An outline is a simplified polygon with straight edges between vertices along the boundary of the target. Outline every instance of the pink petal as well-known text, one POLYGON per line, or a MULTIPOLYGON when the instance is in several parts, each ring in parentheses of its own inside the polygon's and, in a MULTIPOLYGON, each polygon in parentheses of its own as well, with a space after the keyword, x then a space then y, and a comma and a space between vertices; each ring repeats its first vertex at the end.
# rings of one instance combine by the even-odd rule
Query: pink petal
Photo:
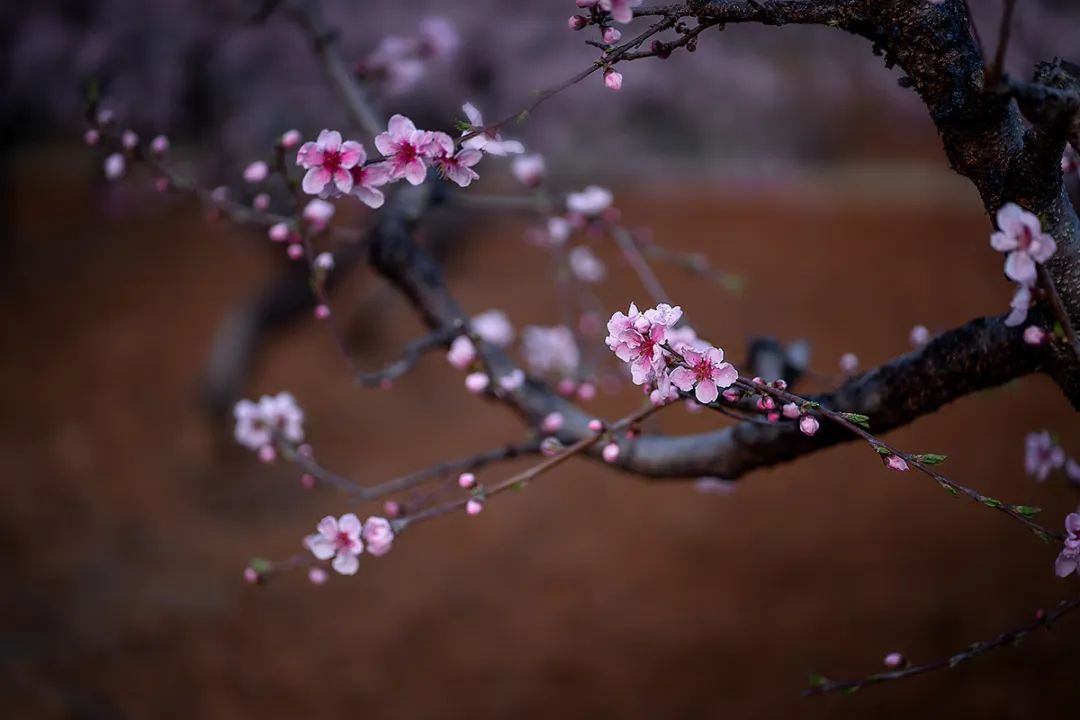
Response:
POLYGON ((350 537, 358 537, 362 529, 362 525, 357 515, 353 513, 348 513, 341 516, 338 524, 338 528, 340 532, 344 533, 350 537))
POLYGON ((1013 250, 1019 246, 1015 236, 1002 232, 996 232, 991 235, 990 241, 993 249, 1000 252, 1005 252, 1013 250))
POLYGON ((1057 558, 1055 564, 1055 572, 1058 577, 1063 578, 1078 570, 1078 559, 1066 557, 1063 552, 1057 558))
POLYGON ((359 200, 372 209, 376 209, 382 206, 385 201, 385 196, 381 191, 364 186, 355 186, 353 192, 359 200))
POLYGON ((698 402, 704 404, 708 404, 716 400, 719 394, 716 383, 710 379, 699 381, 695 393, 698 402))
POLYGON ((363 147, 360 143, 353 141, 347 141, 342 144, 340 159, 341 166, 348 169, 362 163, 366 160, 366 153, 363 147))
POLYGON ((336 151, 341 147, 342 139, 340 132, 323 129, 317 139, 317 144, 322 147, 325 151, 336 151))
POLYGON ((1050 234, 1040 234, 1035 236, 1037 240, 1031 245, 1030 253, 1034 260, 1040 263, 1044 263, 1053 256, 1057 248, 1056 243, 1050 234))
POLYGON ((314 166, 322 165, 324 161, 324 154, 321 148, 315 143, 311 142, 306 142, 300 149, 297 154, 297 165, 309 169, 314 166))
POLYGON ((729 363, 723 363, 712 372, 712 379, 721 387, 729 387, 737 381, 739 376, 736 368, 729 363))
POLYGON ((305 193, 315 195, 321 193, 326 185, 331 179, 331 172, 320 166, 309 169, 305 175, 302 182, 302 188, 305 193))
POLYGON ((348 553, 340 553, 333 559, 332 566, 334 570, 343 575, 352 575, 357 572, 359 565, 358 559, 355 555, 348 553))
POLYGON ((470 123, 475 128, 483 127, 483 121, 482 116, 478 109, 470 103, 466 103, 462 108, 470 123))
POLYGON ((1007 203, 996 212, 996 218, 998 227, 1007 234, 1013 237, 1017 237, 1023 233, 1025 225, 1023 217, 1025 211, 1014 203, 1007 203))
POLYGON ((393 156, 397 151, 397 141, 388 133, 383 132, 377 135, 374 139, 374 144, 380 153, 385 157, 393 156))
POLYGON ((321 535, 309 535, 305 540, 305 544, 315 557, 320 560, 327 560, 334 556, 336 552, 335 544, 325 538, 321 535))
POLYGON ((1071 513, 1066 517, 1065 526, 1068 533, 1075 535, 1080 535, 1080 513, 1071 513))
POLYGON ((404 171, 404 178, 412 185, 417 186, 423 182, 426 176, 426 168, 423 162, 418 159, 410 160, 405 166, 404 171))
POLYGON ((325 516, 319 523, 317 527, 319 534, 327 540, 332 541, 336 539, 338 532, 338 524, 336 519, 331 516, 325 516))
POLYGON ((353 179, 351 173, 346 169, 340 168, 333 173, 333 181, 337 188, 341 193, 348 194, 353 189, 353 179))
POLYGON ((415 132, 416 128, 413 122, 408 118, 400 114, 395 114, 390 119, 388 123, 388 129, 390 134, 395 138, 403 138, 408 134, 415 132))
POLYGON ((689 391, 693 388, 696 377, 694 373, 689 369, 680 367, 670 373, 669 378, 672 383, 682 391, 689 391))
POLYGON ((1035 264, 1031 257, 1028 253, 1018 250, 1010 253, 1007 258, 1005 265, 1005 273, 1008 277, 1021 284, 1030 286, 1034 284, 1036 277, 1036 269, 1035 264))

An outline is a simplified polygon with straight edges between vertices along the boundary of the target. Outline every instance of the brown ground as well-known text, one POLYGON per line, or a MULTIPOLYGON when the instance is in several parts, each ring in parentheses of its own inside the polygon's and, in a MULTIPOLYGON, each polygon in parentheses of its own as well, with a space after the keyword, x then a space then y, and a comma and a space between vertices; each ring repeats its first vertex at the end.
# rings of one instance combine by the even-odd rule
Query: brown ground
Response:
MULTIPOLYGON (((700 496, 686 483, 649 485, 588 463, 574 463, 471 519, 460 516, 416 529, 384 559, 365 561, 360 575, 316 588, 297 575, 258 589, 241 583, 239 572, 250 555, 286 556, 323 513, 344 509, 332 492, 303 492, 288 467, 265 467, 228 442, 228 425, 211 423, 197 408, 197 380, 219 315, 270 275, 271 266, 258 241, 203 224, 186 208, 106 211, 82 189, 55 189, 30 176, 20 184, 15 239, 3 264, 2 455, 8 472, 0 490, 0 543, 5 561, 0 596, 0 716, 23 718, 577 717, 664 718, 741 717, 1054 717, 1080 702, 1080 622, 955 670, 843 697, 804 701, 797 696, 810 669, 841 677, 871 672, 889 649, 927 660, 1026 620, 1034 609, 1080 589, 1049 572, 1054 552, 1002 516, 950 497, 919 476, 886 474, 866 448, 846 447, 751 477, 730 497, 700 496)), ((739 358, 752 331, 813 338, 818 368, 831 369, 845 349, 873 364, 905 350, 909 328, 919 322, 940 328, 1004 308, 1010 294, 972 192, 940 175, 908 178, 889 172, 710 190, 688 200, 673 191, 650 203, 619 195, 630 221, 655 226, 659 238, 679 248, 703 247, 750 283, 740 299, 665 272, 700 329, 739 358)), ((434 357, 393 393, 353 390, 321 328, 308 323, 268 344, 250 393, 290 388, 310 413, 309 434, 326 463, 366 483, 519 437, 506 412, 468 398, 453 370, 434 357)), ((1076 418, 1044 379, 1032 378, 971 398, 893 436, 903 448, 950 453, 949 473, 994 495, 1043 506, 1054 526, 1078 500, 1059 477, 1040 487, 1021 474, 1022 433, 1048 426, 1080 449, 1076 418)), ((456 262, 451 282, 468 309, 503 306, 520 322, 557 320, 548 285, 517 230, 491 224, 456 262)), ((360 360, 371 368, 417 331, 403 303, 383 295, 360 360)), ((708 428, 721 420, 672 410, 666 424, 672 429, 708 428)), ((613 306, 645 295, 625 276, 603 291, 613 306)), ((611 416, 632 406, 626 396, 600 405, 611 416)), ((339 302, 347 306, 367 278, 348 287, 339 302)))

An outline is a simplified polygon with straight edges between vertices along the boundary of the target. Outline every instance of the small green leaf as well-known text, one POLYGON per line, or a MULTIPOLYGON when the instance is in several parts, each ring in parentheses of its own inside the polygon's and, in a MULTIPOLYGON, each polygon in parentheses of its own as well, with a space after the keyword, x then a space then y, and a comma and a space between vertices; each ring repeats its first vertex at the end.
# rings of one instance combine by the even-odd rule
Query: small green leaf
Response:
POLYGON ((251 559, 248 566, 257 573, 261 575, 267 572, 271 569, 271 563, 265 559, 256 557, 251 559))
POLYGON ((917 462, 927 465, 938 465, 944 463, 947 458, 947 455, 928 453, 926 454, 919 454, 914 456, 917 462))
POLYGON ((944 489, 948 491, 954 498, 959 496, 959 491, 952 486, 944 482, 939 481, 939 485, 944 489))
POLYGON ((878 444, 871 444, 872 448, 880 455, 886 457, 892 455, 892 452, 886 447, 882 445, 878 444))
POLYGON ((468 122, 463 120, 458 120, 455 124, 456 129, 465 132, 471 131, 473 129, 472 125, 468 122))
POLYGON ((847 420, 866 429, 870 429, 869 422, 869 418, 868 416, 856 413, 845 413, 840 414, 847 420))
POLYGON ((1022 515, 1029 517, 1035 516, 1043 510, 1039 507, 1023 505, 1019 505, 1012 508, 1014 511, 1022 515))
POLYGON ((1053 538, 1049 534, 1042 530, 1037 528, 1032 528, 1034 533, 1043 543, 1048 545, 1052 543, 1053 538))
POLYGON ((813 401, 807 401, 802 404, 802 409, 815 409, 820 408, 820 403, 813 401))
POLYGON ((979 501, 986 506, 992 508, 1001 508, 1003 505, 1003 503, 995 498, 983 496, 979 501))
POLYGON ((823 687, 829 683, 829 679, 824 676, 816 673, 809 673, 808 678, 808 684, 812 687, 823 687))

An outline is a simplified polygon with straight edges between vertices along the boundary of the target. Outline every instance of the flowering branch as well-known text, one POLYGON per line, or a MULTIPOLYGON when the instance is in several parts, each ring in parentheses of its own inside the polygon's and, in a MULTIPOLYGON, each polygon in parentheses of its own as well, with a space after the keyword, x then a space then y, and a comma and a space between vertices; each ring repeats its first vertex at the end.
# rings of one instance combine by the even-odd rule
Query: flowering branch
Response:
MULTIPOLYGON (((907 665, 898 669, 877 673, 856 680, 836 681, 815 675, 811 677, 810 684, 802 693, 805 698, 834 692, 851 694, 867 687, 897 680, 941 669, 950 669, 995 649, 1014 646, 1031 634, 1042 628, 1050 629, 1059 619, 1080 608, 1080 597, 1070 600, 1061 602, 1054 610, 1047 612, 1040 610, 1035 613, 1035 619, 1025 625, 1002 633, 991 639, 973 643, 965 649, 949 656, 920 664, 907 665)), ((891 655, 886 658, 888 664, 904 664, 905 660, 900 656, 891 655)))

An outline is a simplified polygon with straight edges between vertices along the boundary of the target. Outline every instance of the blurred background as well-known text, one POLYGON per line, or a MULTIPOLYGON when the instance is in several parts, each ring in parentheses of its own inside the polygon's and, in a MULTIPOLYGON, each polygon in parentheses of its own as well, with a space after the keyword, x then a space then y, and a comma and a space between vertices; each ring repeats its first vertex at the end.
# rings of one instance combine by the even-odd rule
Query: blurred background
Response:
MULTIPOLYGON (((250 556, 287 557, 322 515, 349 510, 331 489, 305 490, 285 464, 267 466, 233 443, 226 400, 290 389, 307 412, 307 434, 325 465, 366 484, 522 438, 516 418, 465 393, 459 374, 434 355, 390 392, 354 388, 331 340, 303 309, 292 321, 270 321, 233 385, 207 385, 212 346, 230 336, 226 319, 263 301, 290 265, 262 232, 213 221, 191 199, 154 193, 152 177, 138 170, 116 185, 102 179, 101 152, 81 145, 86 85, 94 79, 123 126, 171 136, 179 163, 208 187, 237 184, 246 163, 267 156, 274 136, 294 126, 306 134, 348 124, 301 31, 255 2, 73 1, 0 4, 0 319, 2 323, 0 449, 8 467, 0 490, 0 716, 18 718, 287 718, 358 713, 371 717, 945 717, 1023 718, 1065 711, 1080 703, 1080 620, 957 668, 843 697, 799 699, 809 671, 843 679, 868 674, 894 649, 917 661, 933 659, 1027 621, 1034 611, 1080 591, 1077 580, 1053 578, 1054 551, 1002 516, 951 498, 921 476, 885 473, 865 447, 846 446, 746 477, 729 493, 700 493, 691 481, 647 482, 589 462, 573 462, 473 517, 454 517, 415 528, 385 558, 363 558, 361 573, 314 587, 299 573, 256 588, 240 575, 250 556)), ((700 331, 739 362, 752 335, 811 341, 814 371, 835 374, 840 354, 853 351, 868 368, 906 351, 914 324, 939 330, 1006 309, 1011 293, 976 192, 949 170, 923 107, 862 41, 824 28, 735 28, 703 34, 697 53, 626 64, 623 92, 610 93, 595 76, 559 95, 509 134, 546 157, 554 187, 610 186, 626 226, 651 228, 654 239, 670 249, 707 253, 714 265, 743 279, 738 294, 670 267, 656 268, 700 331)), ((460 41, 446 56, 380 82, 379 103, 429 126, 451 129, 465 99, 500 118, 597 57, 566 25, 570 0, 523 8, 487 0, 461 3, 326 1, 346 57, 374 72, 386 36, 412 37, 427 15, 448 14, 460 41)), ((1023 435, 1046 428, 1080 456, 1080 423, 1049 380, 1032 376, 962 401, 889 436, 902 449, 949 454, 949 476, 1002 499, 1042 506, 1052 527, 1080 501, 1061 473, 1038 485, 1023 473, 1023 435)), ((531 220, 512 212, 455 212, 424 228, 445 259, 449 284, 468 312, 503 308, 518 327, 561 321, 545 253, 523 239, 531 220)), ((335 312, 349 319, 349 342, 363 368, 377 368, 423 330, 409 307, 368 270, 357 266, 335 288, 335 312)), ((1009 69, 1025 76, 1035 59, 1080 58, 1075 2, 1021 2, 1009 69)), ((594 246, 610 272, 598 291, 608 312, 648 297, 613 247, 594 246)), ((674 408, 662 417, 665 432, 700 431, 727 421, 674 408)), ((487 159, 477 193, 516 193, 507 165, 487 159)), ((594 400, 595 412, 615 418, 637 405, 629 391, 594 400)), ((993 37, 1000 4, 973 0, 983 37, 993 37)), ((367 217, 342 203, 338 223, 359 226, 367 217)))

